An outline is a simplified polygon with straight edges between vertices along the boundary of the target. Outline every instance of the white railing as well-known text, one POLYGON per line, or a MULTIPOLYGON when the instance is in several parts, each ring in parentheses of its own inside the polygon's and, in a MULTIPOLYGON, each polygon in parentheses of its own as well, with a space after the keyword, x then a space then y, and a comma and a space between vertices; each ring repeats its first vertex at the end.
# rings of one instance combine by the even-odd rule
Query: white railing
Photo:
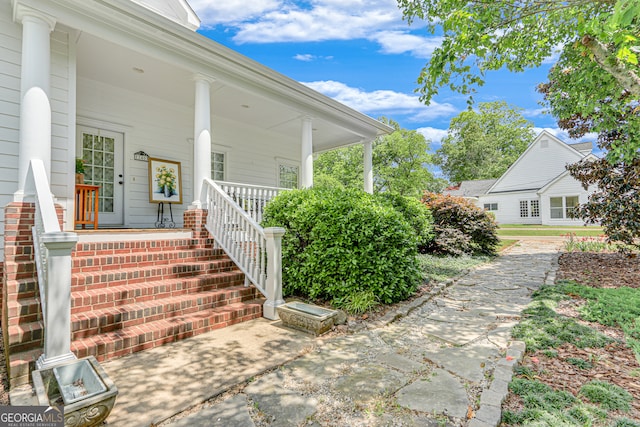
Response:
POLYGON ((218 186, 234 201, 247 212, 252 219, 259 224, 263 218, 263 210, 267 203, 281 192, 287 190, 282 188, 236 183, 220 181, 215 181, 218 186))
MULTIPOLYGON (((239 197, 235 200, 223 187, 209 179, 204 179, 201 199, 206 204, 202 207, 208 209, 206 227, 217 243, 238 266, 248 279, 266 298, 263 313, 264 317, 274 320, 278 319, 276 307, 284 303, 282 295, 281 260, 281 239, 285 230, 278 227, 263 229, 255 218, 237 202, 257 201, 257 198, 239 197)), ((254 210, 254 215, 261 215, 262 210, 254 210)), ((238 192, 234 194, 248 194, 238 192)))
POLYGON ((25 183, 24 201, 35 203, 34 225, 32 229, 36 265, 44 327, 44 352, 35 365, 40 369, 44 369, 66 360, 76 359, 70 349, 70 323, 71 251, 78 240, 77 234, 70 232, 62 232, 59 224, 53 197, 51 193, 44 164, 41 160, 33 159, 30 164, 25 183))

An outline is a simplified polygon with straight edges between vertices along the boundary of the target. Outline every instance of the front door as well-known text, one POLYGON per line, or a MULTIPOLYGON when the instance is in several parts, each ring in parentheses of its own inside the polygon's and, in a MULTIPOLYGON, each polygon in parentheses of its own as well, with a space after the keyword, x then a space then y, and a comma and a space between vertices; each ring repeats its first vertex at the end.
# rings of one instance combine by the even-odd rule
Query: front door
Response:
POLYGON ((78 126, 78 140, 81 145, 81 155, 85 165, 85 184, 99 185, 99 214, 98 218, 99 226, 120 226, 124 224, 123 206, 124 194, 123 145, 124 134, 83 126, 78 126))

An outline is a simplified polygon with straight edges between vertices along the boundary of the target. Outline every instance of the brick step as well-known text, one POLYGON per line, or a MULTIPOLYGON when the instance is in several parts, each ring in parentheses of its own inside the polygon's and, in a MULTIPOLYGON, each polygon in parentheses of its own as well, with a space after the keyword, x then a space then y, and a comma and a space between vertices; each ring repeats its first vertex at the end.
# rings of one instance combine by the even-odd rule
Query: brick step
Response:
POLYGON ((30 372, 36 369, 35 365, 37 360, 43 352, 41 348, 18 352, 6 353, 8 356, 8 364, 10 367, 10 371, 11 375, 9 379, 11 389, 22 385, 27 384, 31 381, 31 377, 30 372))
POLYGON ((28 298, 32 298, 36 296, 36 290, 38 289, 38 285, 37 278, 30 277, 32 278, 15 279, 7 280, 5 284, 5 294, 17 295, 14 297, 19 299, 28 298))
POLYGON ((183 295, 217 290, 244 284, 244 274, 238 270, 233 270, 226 272, 165 280, 151 281, 125 285, 102 287, 85 291, 73 291, 71 297, 71 310, 72 314, 131 304, 183 295))
POLYGON ((34 322, 40 320, 40 299, 33 297, 27 297, 16 300, 11 300, 7 302, 8 325, 15 325, 34 322))
POLYGON ((155 265, 162 265, 171 263, 194 262, 226 258, 225 255, 218 250, 212 248, 208 249, 198 248, 197 249, 166 251, 143 252, 122 254, 94 255, 73 256, 72 267, 72 272, 82 272, 106 270, 110 270, 123 268, 144 267, 155 265))
POLYGON ((236 270, 237 268, 233 262, 227 258, 208 261, 201 261, 195 262, 143 267, 124 268, 116 270, 102 271, 92 271, 72 274, 71 287, 71 292, 80 291, 84 291, 102 287, 123 285, 141 283, 146 281, 167 280, 185 277, 209 274, 226 273, 236 270))
POLYGON ((29 350, 35 347, 42 347, 44 337, 42 321, 39 320, 34 322, 22 323, 15 325, 10 325, 8 328, 8 335, 5 342, 8 348, 7 352, 11 354, 15 352, 20 352, 29 350))
POLYGON ((86 337, 129 328, 156 321, 177 318, 201 311, 256 299, 257 295, 256 289, 252 287, 236 286, 215 291, 189 294, 132 304, 117 306, 74 314, 71 317, 72 341, 86 337))
POLYGON ((147 240, 129 240, 105 242, 85 242, 77 243, 72 255, 77 257, 88 256, 98 256, 118 254, 172 251, 185 251, 197 249, 211 249, 221 254, 224 252, 219 249, 213 249, 214 245, 214 240, 209 238, 205 239, 191 238, 185 239, 147 240))
POLYGON ((78 358, 94 355, 100 362, 109 358, 118 357, 159 346, 245 321, 261 317, 263 300, 253 300, 242 303, 235 303, 168 319, 164 319, 98 335, 87 337, 73 341, 71 345, 72 350, 78 358))

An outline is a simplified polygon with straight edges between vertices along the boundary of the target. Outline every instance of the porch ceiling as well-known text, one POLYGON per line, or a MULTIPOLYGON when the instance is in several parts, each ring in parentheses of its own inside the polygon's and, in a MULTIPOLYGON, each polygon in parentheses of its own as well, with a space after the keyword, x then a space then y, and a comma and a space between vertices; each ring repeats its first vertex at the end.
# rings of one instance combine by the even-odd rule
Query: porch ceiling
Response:
MULTIPOLYGON (((188 107, 193 109, 195 88, 193 78, 194 71, 141 52, 121 46, 85 32, 80 35, 77 44, 77 75, 82 78, 86 78, 188 107)), ((250 88, 244 88, 216 80, 211 87, 211 100, 212 116, 223 118, 299 140, 301 133, 300 117, 304 114, 310 114, 313 118, 313 137, 314 151, 321 151, 349 144, 361 142, 365 135, 358 131, 341 126, 324 118, 288 105, 278 100, 270 99, 262 94, 253 93, 250 88)))

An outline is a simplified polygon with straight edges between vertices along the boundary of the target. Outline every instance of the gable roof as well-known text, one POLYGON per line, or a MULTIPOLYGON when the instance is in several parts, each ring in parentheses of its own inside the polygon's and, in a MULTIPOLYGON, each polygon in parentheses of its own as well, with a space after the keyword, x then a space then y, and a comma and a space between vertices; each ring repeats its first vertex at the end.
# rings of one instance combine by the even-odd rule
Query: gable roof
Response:
POLYGON ((592 142, 581 142, 583 143, 579 143, 569 144, 571 147, 585 155, 587 155, 591 153, 593 149, 593 146, 592 142))
POLYGON ((462 181, 459 185, 455 187, 450 190, 443 191, 443 194, 448 194, 453 196, 470 197, 474 197, 476 198, 482 195, 486 194, 489 189, 498 179, 486 179, 484 180, 476 180, 462 181))
POLYGON ((547 131, 543 130, 512 165, 494 184, 486 193, 497 193, 528 190, 538 190, 564 171, 566 164, 573 163, 585 157, 585 155, 574 147, 565 143, 547 131))
MULTIPOLYGON (((541 194, 547 191, 552 187, 558 182, 564 178, 569 175, 569 171, 565 169, 565 170, 537 191, 538 194, 541 194)), ((591 153, 590 153, 581 160, 593 161, 597 160, 597 156, 591 153)))
POLYGON ((201 21, 186 0, 131 0, 134 2, 168 19, 194 31, 198 29, 200 26, 201 21))

